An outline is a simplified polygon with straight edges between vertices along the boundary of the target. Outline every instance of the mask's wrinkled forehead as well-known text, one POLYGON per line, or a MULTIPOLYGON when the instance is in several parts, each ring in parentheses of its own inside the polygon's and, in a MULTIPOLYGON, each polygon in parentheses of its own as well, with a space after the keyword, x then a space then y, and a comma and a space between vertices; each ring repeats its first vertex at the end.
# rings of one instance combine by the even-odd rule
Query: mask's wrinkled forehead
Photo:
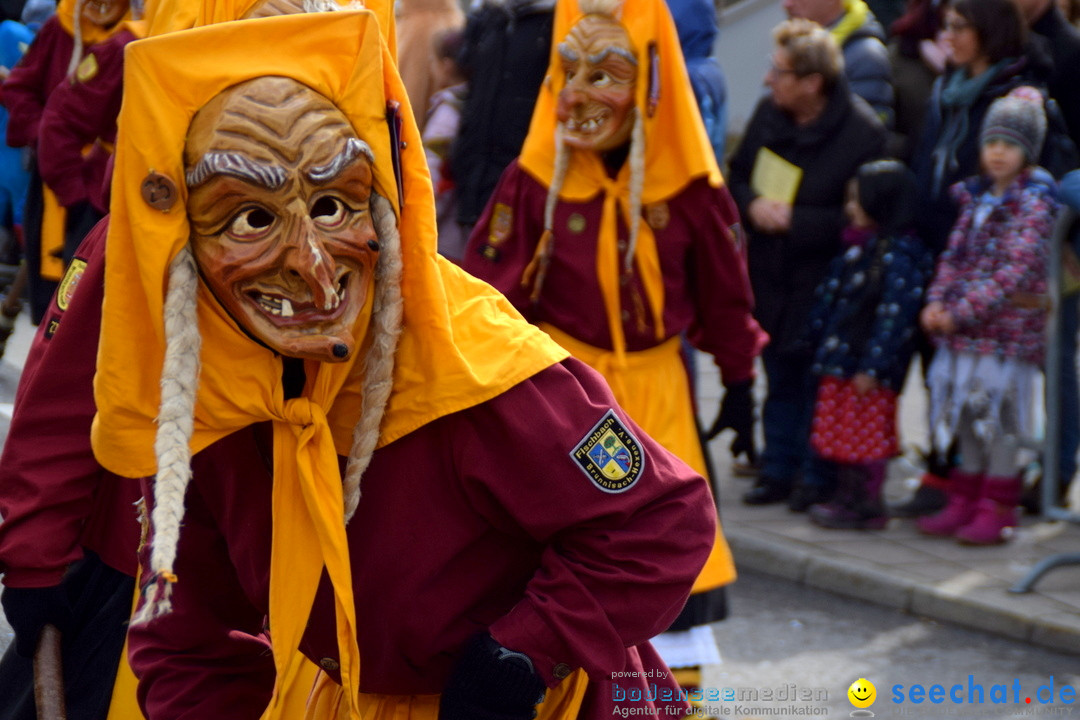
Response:
POLYGON ((280 189, 301 167, 309 180, 318 183, 333 177, 361 154, 374 163, 371 149, 359 138, 342 112, 325 97, 295 80, 278 77, 263 77, 230 88, 215 97, 195 115, 189 130, 185 151, 186 180, 189 187, 197 187, 215 175, 231 175, 269 189, 280 189))
POLYGON ((604 62, 608 57, 614 55, 622 58, 635 67, 638 62, 628 34, 624 27, 614 18, 603 15, 587 15, 577 22, 572 28, 558 48, 560 56, 564 61, 577 62, 583 58, 592 65, 598 65, 604 62))

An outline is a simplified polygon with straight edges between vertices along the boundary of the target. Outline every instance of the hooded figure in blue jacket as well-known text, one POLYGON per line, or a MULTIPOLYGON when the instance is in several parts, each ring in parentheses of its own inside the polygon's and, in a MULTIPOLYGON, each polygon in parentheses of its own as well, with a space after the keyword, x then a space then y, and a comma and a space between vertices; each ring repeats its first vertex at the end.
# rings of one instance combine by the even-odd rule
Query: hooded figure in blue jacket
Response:
POLYGON ((668 0, 668 6, 674 20, 694 94, 702 116, 710 142, 718 163, 723 167, 728 114, 726 80, 720 64, 712 55, 714 45, 719 34, 716 10, 711 0, 668 0))

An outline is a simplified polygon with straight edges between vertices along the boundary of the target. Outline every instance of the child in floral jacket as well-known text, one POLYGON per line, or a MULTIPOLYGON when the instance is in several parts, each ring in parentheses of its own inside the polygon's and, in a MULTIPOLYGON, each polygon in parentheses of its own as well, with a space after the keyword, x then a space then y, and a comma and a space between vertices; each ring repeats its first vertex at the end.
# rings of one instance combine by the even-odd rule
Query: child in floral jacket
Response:
POLYGON ((934 445, 939 449, 956 440, 961 462, 950 474, 947 505, 939 514, 919 519, 918 528, 926 534, 952 536, 967 544, 994 544, 1007 540, 1007 529, 1016 526, 1022 485, 1020 473, 1025 461, 1021 442, 1033 432, 1037 379, 1044 357, 1048 300, 1047 267, 1050 240, 1058 206, 1052 179, 1034 165, 1047 130, 1042 97, 1034 88, 1022 87, 993 103, 985 118, 980 139, 983 174, 955 185, 951 192, 962 210, 940 258, 919 320, 938 348, 927 376, 931 395, 931 425, 934 445))

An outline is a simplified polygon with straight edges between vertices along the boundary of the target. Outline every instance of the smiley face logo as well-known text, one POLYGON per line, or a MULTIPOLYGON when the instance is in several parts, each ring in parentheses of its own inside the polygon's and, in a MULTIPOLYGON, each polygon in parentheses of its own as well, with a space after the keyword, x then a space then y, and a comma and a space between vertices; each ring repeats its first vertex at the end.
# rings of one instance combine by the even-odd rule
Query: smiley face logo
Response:
POLYGON ((858 678, 848 689, 848 697, 853 706, 857 708, 867 708, 871 706, 876 699, 876 688, 872 683, 864 678, 858 678))

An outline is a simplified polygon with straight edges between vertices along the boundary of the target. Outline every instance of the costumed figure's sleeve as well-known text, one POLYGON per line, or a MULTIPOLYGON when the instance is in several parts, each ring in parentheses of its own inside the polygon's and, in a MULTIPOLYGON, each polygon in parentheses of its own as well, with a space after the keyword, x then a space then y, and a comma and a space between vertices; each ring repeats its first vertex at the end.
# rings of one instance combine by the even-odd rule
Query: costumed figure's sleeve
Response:
POLYGON ((890 378, 903 373, 909 362, 920 310, 923 306, 925 288, 932 271, 929 255, 920 242, 912 238, 898 238, 894 243, 909 242, 910 251, 894 246, 890 263, 883 274, 884 288, 857 372, 863 373, 888 383, 890 378))
POLYGON ((42 115, 39 136, 42 147, 49 149, 38 158, 41 177, 54 192, 61 205, 68 207, 80 202, 91 201, 100 212, 108 211, 103 205, 101 182, 103 166, 109 154, 103 143, 115 138, 117 117, 120 108, 123 70, 123 44, 115 39, 99 45, 90 52, 95 56, 97 71, 89 78, 73 77, 71 82, 61 83, 49 96, 42 115), (82 152, 88 146, 92 146, 87 155, 82 152))
POLYGON ((0 572, 6 572, 4 583, 10 587, 49 587, 59 583, 68 565, 82 557, 81 541, 88 532, 96 532, 102 544, 94 547, 109 565, 133 575, 139 528, 131 502, 139 497, 138 481, 120 479, 105 472, 96 461, 90 443, 90 429, 95 410, 92 382, 95 369, 103 288, 106 220, 94 229, 76 254, 76 263, 87 262, 75 292, 69 283, 60 290, 70 292, 63 311, 54 298, 33 342, 17 391, 11 424, 0 461, 0 541, 0 572))
POLYGON ((998 235, 998 249, 1000 260, 992 274, 970 279, 965 285, 963 293, 955 301, 946 303, 946 309, 960 327, 980 324, 996 314, 999 308, 1010 301, 1011 296, 1029 286, 1032 277, 1045 276, 1048 256, 1049 239, 1052 235, 1057 205, 1042 193, 1029 190, 1022 193, 1018 209, 998 235))
POLYGON ((6 141, 10 147, 37 147, 39 126, 48 95, 46 86, 48 69, 51 63, 62 61, 54 57, 57 49, 53 40, 55 34, 65 32, 54 15, 44 24, 25 54, 3 83, 2 100, 9 113, 9 118, 6 141))
POLYGON ((720 369, 724 384, 728 385, 752 378, 754 374, 754 360, 769 339, 753 317, 754 302, 747 269, 745 236, 734 201, 725 186, 717 189, 709 188, 710 198, 703 204, 704 212, 697 208, 691 214, 695 239, 687 270, 695 300, 697 321, 691 331, 690 340, 698 348, 712 355, 720 369))
POLYGON ((530 298, 530 289, 522 285, 522 276, 532 258, 543 231, 543 207, 547 190, 527 176, 515 160, 504 172, 494 192, 473 230, 468 242, 462 264, 465 270, 494 286, 527 318, 531 319, 533 304, 530 298))
POLYGON ((667 628, 679 613, 712 546, 716 520, 707 482, 643 433, 615 403, 601 376, 572 358, 542 372, 468 414, 471 421, 459 430, 455 446, 463 469, 461 484, 472 506, 496 528, 525 533, 543 546, 538 567, 519 602, 488 629, 504 647, 529 655, 543 681, 553 687, 572 668, 583 668, 592 680, 601 681, 626 668, 627 648, 642 644, 667 628))
MULTIPOLYGON (((201 494, 193 487, 186 495, 184 520, 174 570, 180 579, 172 585, 172 612, 129 628, 129 661, 138 680, 138 703, 149 720, 257 720, 270 702, 275 673, 270 644, 263 630, 264 615, 251 604, 241 586, 225 540, 218 528, 221 518, 214 518, 201 494)), ((142 552, 143 573, 149 573, 149 547, 142 552)), ((148 484, 145 497, 153 498, 148 484)))

